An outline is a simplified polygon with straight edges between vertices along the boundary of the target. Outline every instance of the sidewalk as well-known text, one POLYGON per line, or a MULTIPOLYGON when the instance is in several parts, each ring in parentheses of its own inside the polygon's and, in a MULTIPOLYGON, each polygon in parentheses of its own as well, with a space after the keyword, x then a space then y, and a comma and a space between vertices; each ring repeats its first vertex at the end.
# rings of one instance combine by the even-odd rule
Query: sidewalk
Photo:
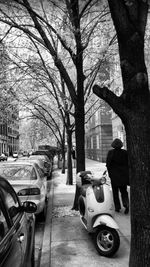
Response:
MULTIPOLYGON (((130 240, 130 215, 124 215, 123 210, 119 213, 115 214, 115 219, 118 224, 120 228, 119 235, 120 233, 120 247, 118 251, 113 258, 107 258, 99 256, 95 248, 91 237, 84 228, 81 223, 79 217, 78 211, 72 211, 71 209, 73 204, 75 192, 75 181, 73 185, 66 185, 66 174, 62 174, 61 170, 54 170, 51 182, 51 188, 49 196, 47 215, 45 226, 43 241, 42 252, 40 267, 76 267, 81 266, 96 267, 100 266, 107 267, 113 266, 114 267, 127 267, 128 265, 129 252, 130 240)), ((105 168, 105 164, 95 161, 86 158, 86 170, 92 170, 96 176, 102 174, 105 168)), ((74 168, 74 179, 76 174, 74 168)))

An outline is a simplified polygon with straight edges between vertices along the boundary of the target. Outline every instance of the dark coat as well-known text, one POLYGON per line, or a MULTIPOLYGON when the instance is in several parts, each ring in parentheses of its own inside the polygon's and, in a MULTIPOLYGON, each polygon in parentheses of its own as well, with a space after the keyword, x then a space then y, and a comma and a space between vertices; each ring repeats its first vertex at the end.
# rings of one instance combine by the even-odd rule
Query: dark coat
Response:
POLYGON ((110 179, 113 186, 120 186, 129 185, 129 179, 128 160, 128 155, 126 150, 120 148, 116 148, 109 151, 107 156, 106 163, 107 168, 110 179))

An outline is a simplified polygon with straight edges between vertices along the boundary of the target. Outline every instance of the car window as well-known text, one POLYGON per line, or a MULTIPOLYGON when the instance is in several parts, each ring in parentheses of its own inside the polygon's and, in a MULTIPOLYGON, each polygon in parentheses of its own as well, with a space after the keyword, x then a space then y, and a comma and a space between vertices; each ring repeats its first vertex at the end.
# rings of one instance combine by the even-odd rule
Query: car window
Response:
POLYGON ((36 180, 37 179, 37 175, 35 169, 33 167, 32 170, 31 174, 32 180, 36 180))
POLYGON ((0 166, 0 175, 1 175, 8 179, 9 180, 27 180, 31 179, 32 180, 36 179, 36 176, 33 170, 33 167, 30 165, 22 166, 18 165, 20 166, 14 165, 7 165, 3 166, 0 166))
POLYGON ((14 170, 13 177, 18 178, 23 176, 25 179, 29 177, 30 177, 30 171, 28 169, 24 168, 20 168, 16 170, 14 170))
POLYGON ((4 189, 2 189, 2 191, 4 195, 5 206, 6 206, 8 213, 11 219, 14 221, 17 215, 18 213, 19 215, 19 203, 17 199, 13 199, 15 198, 8 192, 4 189))
POLYGON ((41 178, 45 177, 44 176, 44 173, 41 168, 37 165, 36 164, 36 168, 38 173, 41 178))

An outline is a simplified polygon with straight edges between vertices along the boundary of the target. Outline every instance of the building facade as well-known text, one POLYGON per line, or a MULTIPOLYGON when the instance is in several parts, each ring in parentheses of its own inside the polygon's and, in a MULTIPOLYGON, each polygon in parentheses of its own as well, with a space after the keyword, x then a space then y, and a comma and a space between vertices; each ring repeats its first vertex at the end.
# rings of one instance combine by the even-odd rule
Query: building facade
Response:
POLYGON ((19 151, 19 111, 18 114, 14 115, 14 113, 12 116, 10 121, 9 119, 8 128, 8 152, 10 155, 15 151, 19 151))
POLYGON ((4 123, 0 124, 0 156, 3 152, 7 152, 9 154, 7 155, 12 155, 13 151, 18 151, 19 149, 19 127, 18 123, 14 122, 16 123, 10 124, 4 123))
POLYGON ((8 150, 8 139, 7 135, 8 137, 7 132, 8 134, 7 124, 5 123, 1 123, 0 126, 0 156, 4 151, 7 152, 8 150))
POLYGON ((111 115, 110 108, 107 104, 103 103, 103 110, 99 109, 95 113, 90 119, 86 126, 85 133, 85 145, 86 157, 95 160, 102 162, 106 162, 106 158, 108 151, 110 148, 112 141, 112 128, 111 115))
POLYGON ((1 59, 0 66, 0 81, 1 81, 0 85, 0 89, 1 95, 0 94, 1 99, 0 114, 0 156, 3 152, 7 152, 9 155, 13 153, 13 151, 18 151, 19 147, 19 122, 18 117, 19 119, 19 114, 18 107, 16 103, 13 104, 14 97, 9 89, 8 79, 9 63, 9 62, 6 50, 4 44, 1 43, 0 48, 0 55, 1 59))
MULTIPOLYGON (((111 64, 110 73, 111 81, 112 79, 111 87, 110 89, 118 96, 120 96, 122 92, 123 85, 122 84, 121 72, 119 62, 119 57, 117 52, 112 58, 112 60, 113 64, 111 64)), ((121 139, 125 147, 126 147, 126 141, 125 132, 123 124, 121 120, 112 110, 112 133, 113 139, 117 138, 121 139)))

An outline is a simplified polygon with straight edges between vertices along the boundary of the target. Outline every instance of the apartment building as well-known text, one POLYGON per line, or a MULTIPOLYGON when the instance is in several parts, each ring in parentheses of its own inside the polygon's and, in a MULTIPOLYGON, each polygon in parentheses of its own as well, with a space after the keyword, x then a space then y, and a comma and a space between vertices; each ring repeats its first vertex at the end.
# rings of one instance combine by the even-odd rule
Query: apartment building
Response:
POLYGON ((0 44, 0 55, 1 59, 0 68, 0 92, 1 92, 0 96, 1 100, 0 113, 0 156, 2 152, 7 152, 8 154, 12 154, 12 152, 18 150, 19 148, 19 119, 18 121, 19 116, 19 112, 17 108, 17 107, 16 103, 14 108, 13 105, 13 96, 12 96, 10 91, 9 90, 8 75, 9 63, 6 50, 4 44, 0 44))
POLYGON ((19 149, 19 127, 18 123, 16 119, 13 119, 10 123, 10 119, 8 123, 7 122, 3 123, 0 123, 0 154, 1 156, 2 152, 7 152, 10 156, 13 152, 14 151, 18 151, 19 149))
POLYGON ((110 149, 112 141, 112 129, 111 114, 111 110, 109 106, 104 102, 103 103, 103 109, 99 108, 91 117, 85 128, 85 145, 86 157, 95 160, 102 162, 106 162, 106 157, 109 149, 110 149))

